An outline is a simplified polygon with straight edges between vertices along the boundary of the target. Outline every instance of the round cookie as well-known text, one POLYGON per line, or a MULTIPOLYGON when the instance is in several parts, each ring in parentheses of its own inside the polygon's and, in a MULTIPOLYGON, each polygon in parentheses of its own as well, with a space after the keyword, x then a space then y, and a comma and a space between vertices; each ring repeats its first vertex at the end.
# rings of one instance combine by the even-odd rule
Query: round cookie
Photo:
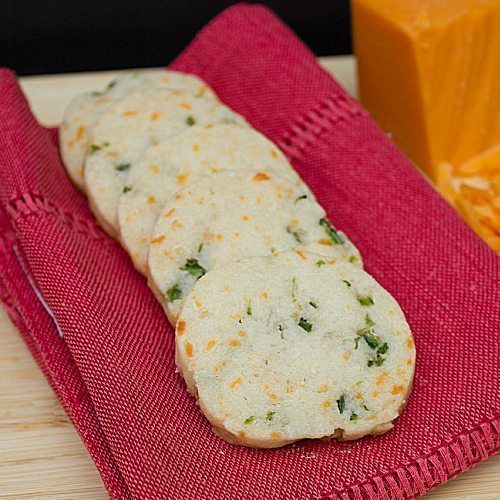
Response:
POLYGON ((104 229, 112 236, 116 236, 118 230, 117 209, 120 195, 130 189, 126 184, 128 169, 135 163, 148 147, 196 125, 231 122, 246 124, 244 119, 219 102, 177 91, 165 89, 144 89, 126 97, 107 110, 93 129, 88 154, 85 161, 84 174, 85 184, 90 206, 104 229))
POLYGON ((118 210, 120 240, 129 253, 136 268, 145 275, 147 271, 147 253, 151 234, 157 218, 167 200, 178 190, 202 176, 225 170, 256 169, 277 173, 295 183, 307 193, 308 189, 278 148, 260 133, 248 127, 244 127, 234 124, 220 124, 192 128, 149 148, 140 159, 130 167, 126 185, 132 189, 121 195, 118 210))
POLYGON ((266 255, 287 250, 296 250, 300 256, 304 248, 321 253, 324 257, 318 260, 318 267, 330 260, 353 259, 361 266, 360 254, 343 233, 336 231, 326 218, 325 212, 308 191, 271 172, 251 171, 225 171, 201 178, 177 193, 164 207, 153 230, 148 257, 149 284, 164 307, 169 320, 174 324, 182 306, 183 300, 199 277, 212 269, 249 256, 266 255))
POLYGON ((61 155, 67 171, 73 182, 82 191, 84 187, 83 174, 84 159, 88 149, 91 131, 103 113, 115 103, 130 94, 140 89, 152 87, 176 89, 192 93, 198 96, 216 99, 215 93, 197 76, 170 70, 161 71, 146 71, 127 73, 110 82, 104 91, 97 91, 87 92, 74 98, 66 109, 59 131, 61 155))
POLYGON ((197 397, 199 405, 217 433, 226 440, 241 445, 265 448, 277 447, 305 438, 336 438, 346 440, 356 439, 368 434, 380 434, 392 428, 392 422, 401 412, 411 389, 415 360, 415 350, 411 332, 397 301, 369 275, 360 268, 341 261, 318 267, 315 263, 322 257, 305 251, 304 258, 290 252, 272 256, 244 259, 209 272, 198 281, 187 298, 176 327, 176 361, 191 393, 197 397))

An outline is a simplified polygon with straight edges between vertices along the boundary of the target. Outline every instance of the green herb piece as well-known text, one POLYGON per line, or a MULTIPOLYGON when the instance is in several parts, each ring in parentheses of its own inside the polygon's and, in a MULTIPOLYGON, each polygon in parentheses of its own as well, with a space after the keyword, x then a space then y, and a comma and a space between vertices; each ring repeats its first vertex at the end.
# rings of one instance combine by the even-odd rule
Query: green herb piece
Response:
POLYGON ((352 263, 356 262, 357 261, 357 257, 354 255, 353 255, 349 258, 349 262, 352 263))
POLYGON ((380 344, 380 340, 376 337, 373 335, 369 333, 364 333, 362 336, 368 345, 371 349, 376 349, 380 344))
POLYGON ((366 411, 370 411, 366 405, 363 405, 364 410, 366 411))
POLYGON ((322 267, 321 266, 326 264, 325 261, 321 260, 319 260, 316 262, 316 266, 318 267, 322 267))
POLYGON ((367 366, 370 367, 374 365, 379 366, 381 366, 385 360, 385 358, 383 358, 379 355, 378 355, 374 358, 372 358, 368 360, 367 366))
POLYGON ((182 296, 182 292, 180 288, 178 283, 175 283, 174 285, 167 290, 166 295, 169 302, 173 302, 181 298, 182 296))
POLYGON ((287 233, 291 234, 295 239, 298 243, 302 243, 302 240, 300 234, 299 235, 298 231, 294 230, 292 226, 287 226, 286 229, 287 233))
POLYGON ((305 330, 307 332, 311 332, 313 325, 306 319, 302 317, 301 317, 298 323, 298 326, 305 330))
POLYGON ((266 420, 268 421, 272 421, 276 412, 272 411, 268 411, 270 412, 267 412, 266 416, 266 420))
POLYGON ((186 262, 184 266, 179 269, 187 271, 190 275, 195 276, 197 280, 198 279, 203 276, 206 272, 206 270, 199 264, 197 259, 191 258, 186 260, 186 262))
POLYGON ((356 413, 352 412, 350 417, 350 421, 357 421, 359 417, 358 416, 356 413))
POLYGON ((275 253, 275 248, 273 247, 270 249, 271 253, 275 253))
POLYGON ((102 143, 102 147, 107 147, 111 144, 110 143, 106 141, 107 142, 102 143))
POLYGON ((116 166, 115 165, 115 170, 122 172, 127 170, 129 169, 131 164, 129 163, 123 163, 116 166))
POLYGON ((129 192, 133 189, 132 188, 131 186, 124 186, 123 191, 122 191, 124 194, 129 192))
POLYGON ((237 124, 237 121, 233 118, 223 118, 221 122, 223 124, 237 124))
POLYGON ((346 287, 350 287, 352 286, 350 282, 347 280, 341 280, 348 286, 346 287))
POLYGON ((358 347, 359 338, 363 338, 371 349, 376 349, 380 346, 381 342, 379 338, 375 333, 372 328, 375 324, 367 314, 365 318, 366 327, 362 328, 357 331, 357 335, 359 335, 355 342, 355 349, 359 348, 358 347))
POLYGON ((340 413, 342 414, 344 412, 346 403, 345 399, 345 395, 343 395, 336 401, 340 413))
POLYGON ((389 347, 387 343, 385 343, 377 350, 377 354, 386 354, 389 349, 389 347))
POLYGON ((106 90, 109 90, 114 87, 117 83, 117 82, 118 81, 114 80, 110 82, 107 86, 106 90))
POLYGON ((359 303, 363 306, 370 306, 374 305, 374 303, 373 298, 369 295, 365 296, 358 296, 356 297, 359 303))
POLYGON ((381 342, 379 338, 375 333, 373 329, 375 322, 370 318, 369 314, 365 314, 365 326, 357 331, 357 335, 359 336, 355 341, 355 349, 359 348, 358 347, 359 339, 363 338, 367 344, 371 349, 377 349, 381 346, 381 342))
POLYGON ((250 424, 254 422, 255 420, 255 416, 249 416, 246 420, 245 418, 244 424, 250 424))
POLYGON ((89 155, 91 155, 95 153, 97 151, 101 149, 101 146, 95 144, 91 144, 89 148, 89 155))
POLYGON ((333 243, 338 244, 342 244, 344 243, 344 239, 342 237, 340 233, 338 233, 331 223, 327 218, 324 218, 320 219, 319 224, 324 227, 326 232, 330 238, 333 243))
POLYGON ((365 323, 367 327, 372 327, 376 324, 375 323, 370 317, 369 314, 366 314, 365 317, 365 323))
POLYGON ((355 349, 358 349, 359 339, 363 338, 367 344, 371 349, 376 350, 375 356, 370 358, 367 363, 368 367, 374 366, 380 366, 384 363, 385 359, 382 355, 387 353, 389 349, 389 346, 386 342, 382 343, 379 337, 374 332, 372 328, 375 323, 371 319, 368 314, 365 317, 365 322, 367 326, 357 331, 359 337, 355 339, 355 349))
POLYGON ((384 362, 386 358, 382 357, 382 354, 386 354, 389 349, 388 343, 384 343, 378 348, 376 352, 376 356, 373 358, 369 359, 368 364, 369 368, 370 367, 374 365, 377 366, 381 366, 384 362))
POLYGON ((91 94, 91 96, 96 97, 102 96, 103 94, 103 92, 97 91, 92 91, 91 94))
POLYGON ((309 304, 310 305, 314 308, 317 309, 318 307, 316 303, 312 301, 310 301, 309 304))
POLYGON ((250 305, 248 305, 246 311, 247 316, 251 316, 252 314, 252 309, 250 305))
POLYGON ((188 115, 185 121, 185 122, 188 126, 192 126, 195 125, 196 121, 194 117, 192 115, 188 115))
POLYGON ((366 326, 358 330, 357 331, 356 333, 361 337, 365 334, 369 333, 374 334, 371 327, 366 326))
POLYGON ((203 242, 199 244, 197 251, 197 253, 201 253, 201 252, 203 248, 203 242))
POLYGON ((281 340, 284 340, 283 327, 281 324, 277 326, 279 327, 278 328, 280 332, 280 336, 281 340))
POLYGON ((296 203, 301 200, 303 199, 307 199, 307 195, 304 194, 304 195, 299 196, 296 198, 294 203, 296 203))
POLYGON ((297 288, 297 281, 296 277, 293 277, 292 280, 292 287, 291 292, 292 302, 297 302, 296 296, 297 288))

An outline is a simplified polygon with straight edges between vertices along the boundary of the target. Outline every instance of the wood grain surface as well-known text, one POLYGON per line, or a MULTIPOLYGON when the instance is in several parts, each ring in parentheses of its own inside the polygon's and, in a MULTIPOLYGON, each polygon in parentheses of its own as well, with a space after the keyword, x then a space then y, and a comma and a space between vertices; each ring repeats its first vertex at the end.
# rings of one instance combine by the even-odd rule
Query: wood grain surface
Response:
MULTIPOLYGON (((0 308, 0 499, 106 499, 107 495, 99 475, 78 435, 4 310, 0 308)), ((72 97, 84 91, 102 87, 119 72, 109 72, 22 78, 21 83, 39 120, 46 125, 55 125, 60 121, 64 107, 72 97)), ((496 455, 426 495, 427 498, 452 499, 500 499, 500 457, 496 455)), ((322 62, 354 96, 356 85, 353 57, 322 58, 322 62)))

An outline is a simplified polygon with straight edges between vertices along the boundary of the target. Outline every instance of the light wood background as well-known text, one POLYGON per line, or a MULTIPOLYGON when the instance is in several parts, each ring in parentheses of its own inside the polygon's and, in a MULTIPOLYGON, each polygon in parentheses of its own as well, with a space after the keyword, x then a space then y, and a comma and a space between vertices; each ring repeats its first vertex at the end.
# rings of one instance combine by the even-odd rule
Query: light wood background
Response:
MULTIPOLYGON (((99 475, 85 448, 15 328, 4 311, 0 308, 0 499, 106 499, 107 495, 99 475)), ((21 83, 39 120, 46 125, 55 125, 60 121, 64 107, 72 97, 83 91, 102 88, 118 72, 106 72, 21 78, 21 83)), ((445 499, 500 499, 500 457, 497 455, 429 493, 425 497, 445 499)), ((354 62, 351 57, 322 58, 323 65, 335 75, 348 90, 355 95, 355 79, 354 62)))

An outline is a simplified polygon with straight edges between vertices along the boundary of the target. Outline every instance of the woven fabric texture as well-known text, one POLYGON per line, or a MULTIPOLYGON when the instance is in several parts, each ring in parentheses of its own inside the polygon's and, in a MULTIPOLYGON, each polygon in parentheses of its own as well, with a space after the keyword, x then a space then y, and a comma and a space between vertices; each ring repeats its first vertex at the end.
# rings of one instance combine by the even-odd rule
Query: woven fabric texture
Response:
POLYGON ((414 332, 417 349, 417 365, 413 394, 393 430, 385 435, 349 443, 307 441, 269 452, 228 445, 215 436, 175 371, 173 332, 142 277, 135 272, 124 251, 98 228, 83 197, 73 188, 64 172, 52 134, 36 122, 12 72, 0 69, 0 297, 93 457, 112 498, 158 499, 163 498, 411 498, 423 493, 491 455, 500 445, 499 391, 498 384, 500 314, 499 259, 442 200, 357 103, 317 64, 315 58, 291 31, 262 6, 237 5, 221 13, 196 38, 171 67, 198 74, 210 84, 226 102, 283 149, 324 206, 335 225, 346 231, 363 254, 367 270, 398 299, 414 332))

